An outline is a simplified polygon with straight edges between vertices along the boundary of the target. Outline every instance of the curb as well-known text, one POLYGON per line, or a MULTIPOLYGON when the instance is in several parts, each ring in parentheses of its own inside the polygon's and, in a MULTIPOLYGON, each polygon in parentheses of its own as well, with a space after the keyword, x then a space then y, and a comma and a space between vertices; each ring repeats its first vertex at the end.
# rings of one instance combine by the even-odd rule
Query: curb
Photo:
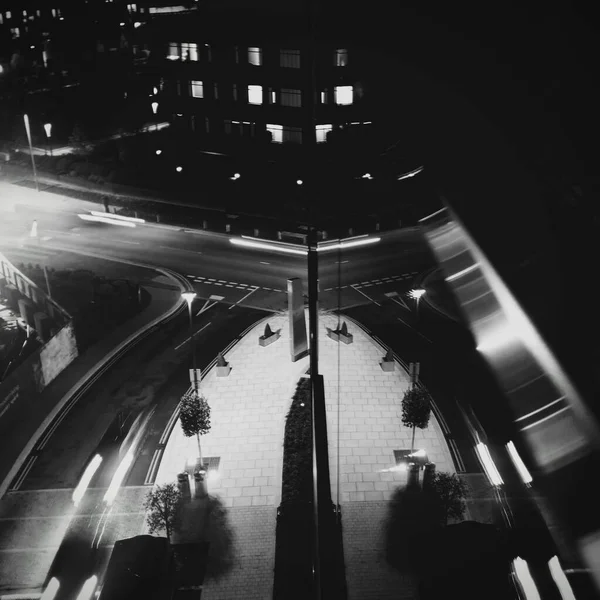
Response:
MULTIPOLYGON (((67 404, 77 396, 84 389, 94 383, 101 373, 113 361, 133 346, 154 328, 173 317, 185 307, 186 302, 181 297, 178 302, 165 313, 161 315, 135 332, 110 352, 98 363, 93 367, 69 390, 47 416, 27 443, 5 478, 0 484, 0 500, 4 497, 11 483, 45 432, 51 424, 63 410, 67 404)), ((163 268, 157 268, 123 259, 110 258, 92 253, 76 252, 76 253, 151 269, 173 279, 181 291, 189 291, 191 286, 186 279, 176 273, 163 268)))

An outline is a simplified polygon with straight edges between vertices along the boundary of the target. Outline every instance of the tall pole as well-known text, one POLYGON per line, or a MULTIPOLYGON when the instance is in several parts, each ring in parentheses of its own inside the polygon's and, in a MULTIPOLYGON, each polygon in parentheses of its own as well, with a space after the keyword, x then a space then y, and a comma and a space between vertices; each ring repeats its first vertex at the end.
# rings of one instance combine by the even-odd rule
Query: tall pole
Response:
POLYGON ((38 182, 37 173, 33 151, 31 134, 30 129, 29 119, 27 114, 24 114, 24 121, 30 152, 36 190, 39 192, 39 186, 38 182))
POLYGON ((192 302, 188 299, 189 317, 190 340, 192 356, 193 374, 193 386, 196 393, 198 392, 197 388, 196 367, 195 343, 194 339, 193 330, 192 303, 192 302))

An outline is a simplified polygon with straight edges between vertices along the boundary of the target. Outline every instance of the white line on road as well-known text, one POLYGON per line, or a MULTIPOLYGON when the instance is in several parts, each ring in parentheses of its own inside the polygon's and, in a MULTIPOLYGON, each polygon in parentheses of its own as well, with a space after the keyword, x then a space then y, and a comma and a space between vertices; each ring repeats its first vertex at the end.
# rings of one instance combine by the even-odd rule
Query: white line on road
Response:
POLYGON ((269 265, 271 264, 269 262, 261 261, 260 260, 260 264, 269 265))
POLYGON ((202 252, 187 249, 168 246, 158 246, 161 248, 178 251, 194 253, 195 254, 202 254, 202 252))
POLYGON ((272 291, 272 288, 268 287, 264 287, 261 289, 269 290, 267 291, 272 291))
POLYGON ((15 483, 11 488, 11 490, 18 490, 23 483, 26 477, 32 468, 34 464, 37 459, 37 455, 30 455, 25 468, 18 479, 15 483))
POLYGON ((244 296, 239 300, 235 303, 230 306, 229 309, 230 310, 250 296, 253 293, 260 288, 256 287, 254 287, 249 293, 244 296))
POLYGON ((238 286, 236 286, 236 289, 244 290, 248 289, 246 287, 238 286))
POLYGON ((343 260, 345 261, 336 261, 335 264, 345 264, 349 262, 348 260, 343 260))
POLYGON ((52 233, 62 235, 66 235, 81 236, 81 234, 79 233, 75 233, 72 231, 62 231, 49 229, 45 229, 48 233, 52 233))
MULTIPOLYGON (((206 324, 203 327, 197 331, 193 333, 193 337, 194 337, 199 333, 202 331, 212 323, 210 322, 206 324)), ((173 349, 177 350, 183 346, 188 342, 190 341, 191 337, 188 337, 186 340, 176 347, 173 349)))
POLYGON ((225 287, 227 287, 232 288, 236 286, 230 284, 226 284, 225 287))
POLYGON ((214 284, 212 285, 223 286, 223 283, 215 282, 212 283, 214 284))
POLYGON ((140 245, 140 242, 139 242, 124 240, 115 239, 114 241, 120 242, 121 243, 125 243, 133 245, 140 245))
POLYGON ((376 301, 366 294, 360 290, 354 285, 350 286, 350 287, 378 306, 381 306, 381 304, 376 301))

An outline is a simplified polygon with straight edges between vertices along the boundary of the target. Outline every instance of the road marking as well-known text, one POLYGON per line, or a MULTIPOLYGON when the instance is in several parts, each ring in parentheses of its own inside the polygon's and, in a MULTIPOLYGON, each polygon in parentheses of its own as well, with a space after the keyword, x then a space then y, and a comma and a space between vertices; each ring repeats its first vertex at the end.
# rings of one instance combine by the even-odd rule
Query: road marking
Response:
POLYGON ((327 288, 323 291, 331 291, 335 288, 327 288))
POLYGON ((248 289, 246 287, 236 286, 236 289, 244 290, 248 289))
POLYGON ((225 280, 218 280, 219 282, 224 283, 229 283, 225 280))
POLYGON ((208 281, 211 281, 214 282, 218 280, 212 278, 208 278, 208 281))
POLYGON ((239 286, 247 287, 250 285, 248 284, 240 283, 239 286))
POLYGON ((273 289, 269 287, 263 287, 262 289, 268 290, 270 291, 273 289))
POLYGON ((336 261, 335 264, 345 264, 349 262, 349 260, 346 260, 342 261, 336 261))
POLYGON ((48 241, 52 239, 52 237, 50 236, 45 236, 40 239, 43 241, 48 241))
POLYGON ((261 261, 260 260, 260 264, 269 265, 271 264, 269 262, 261 261))
POLYGON ((202 252, 187 249, 168 246, 158 246, 161 248, 178 251, 184 252, 188 252, 196 254, 202 254, 202 252))
POLYGON ((140 245, 140 242, 136 242, 132 241, 115 239, 114 241, 120 242, 121 243, 125 243, 133 245, 140 245))
POLYGON ((227 287, 232 288, 236 286, 230 284, 226 284, 225 287, 227 287))
MULTIPOLYGON (((177 350, 183 346, 190 341, 191 337, 188 337, 187 339, 176 347, 175 346, 174 350, 177 350)), ((206 324, 203 327, 197 331, 193 333, 193 337, 194 337, 199 333, 202 331, 212 323, 210 322, 206 324)))
POLYGON ((27 460, 26 465, 21 474, 11 487, 10 490, 18 490, 21 486, 32 468, 34 464, 37 459, 37 455, 30 455, 27 460))
POLYGON ((282 293, 285 291, 283 290, 275 289, 274 287, 273 291, 282 293))
POLYGON ((249 292, 239 300, 235 303, 230 306, 229 309, 230 310, 250 296, 253 293, 260 288, 257 286, 256 286, 249 292))
POLYGON ((160 461, 164 448, 157 448, 154 453, 144 482, 145 485, 150 485, 154 484, 160 463, 160 461))
POLYGON ((376 301, 366 294, 356 287, 356 286, 353 285, 349 287, 351 287, 356 291, 362 295, 370 301, 377 305, 377 306, 381 306, 381 304, 376 301))
POLYGON ((214 283, 213 281, 213 285, 222 286, 223 286, 223 283, 220 283, 215 281, 214 283))

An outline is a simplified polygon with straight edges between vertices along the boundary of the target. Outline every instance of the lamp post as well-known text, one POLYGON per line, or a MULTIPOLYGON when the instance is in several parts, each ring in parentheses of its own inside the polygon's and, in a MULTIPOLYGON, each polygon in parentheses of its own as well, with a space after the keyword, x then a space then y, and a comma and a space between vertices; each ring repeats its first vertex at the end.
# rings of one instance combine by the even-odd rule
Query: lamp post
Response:
POLYGON ((29 120, 28 115, 24 113, 24 122, 28 141, 32 163, 33 172, 36 190, 39 192, 39 186, 38 182, 37 173, 33 151, 29 120))
POLYGON ((194 391, 197 393, 196 363, 195 346, 193 331, 192 303, 196 297, 196 292, 183 292, 182 296, 186 301, 188 305, 189 318, 190 338, 190 342, 192 354, 193 378, 194 391))
POLYGON ((151 103, 152 110, 155 117, 155 130, 158 131, 157 123, 156 118, 157 113, 159 104, 157 101, 155 101, 151 103))
POLYGON ((418 322, 419 314, 419 303, 421 298, 426 292, 426 290, 422 288, 417 288, 419 289, 414 289, 412 290, 408 293, 409 297, 410 297, 416 301, 416 316, 418 322))
POLYGON ((50 150, 50 154, 51 158, 53 156, 53 152, 51 142, 52 123, 45 123, 44 125, 44 129, 47 137, 48 143, 50 150))

